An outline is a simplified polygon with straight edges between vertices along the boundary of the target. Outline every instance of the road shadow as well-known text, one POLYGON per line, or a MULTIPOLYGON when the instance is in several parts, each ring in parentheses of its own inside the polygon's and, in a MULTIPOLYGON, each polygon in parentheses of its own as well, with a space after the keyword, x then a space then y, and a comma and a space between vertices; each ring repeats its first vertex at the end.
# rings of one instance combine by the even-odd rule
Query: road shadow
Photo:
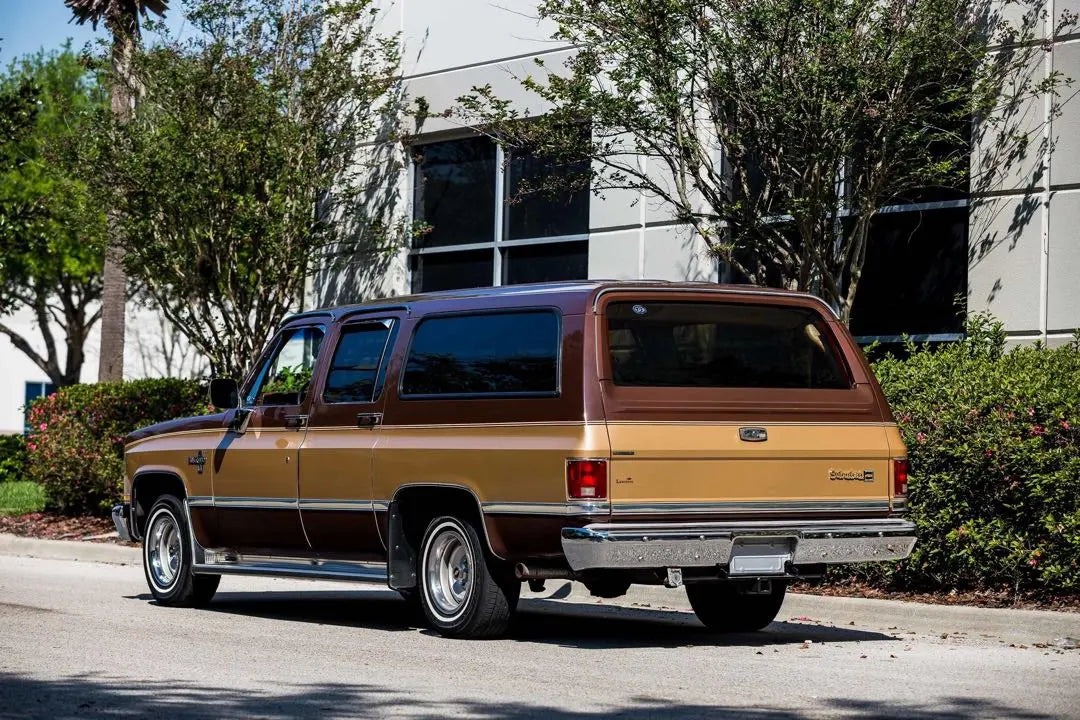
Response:
MULTIPOLYGON (((523 598, 505 640, 584 649, 670 648, 705 646, 729 646, 762 647, 811 641, 815 643, 873 642, 896 642, 897 638, 883 633, 848 627, 777 621, 763 631, 752 633, 714 634, 705 629, 690 612, 573 603, 523 598)), ((421 615, 395 593, 377 590, 353 591, 221 592, 203 611, 315 624, 397 631, 425 628, 421 615)), ((128 598, 152 602, 152 595, 142 594, 128 598)))
POLYGON ((577 720, 600 720, 605 717, 626 720, 802 720, 823 715, 857 719, 882 718, 909 718, 913 720, 980 720, 993 717, 1039 720, 1050 717, 979 699, 946 698, 911 704, 871 700, 824 700, 808 711, 693 703, 683 703, 646 694, 626 698, 617 705, 595 710, 567 710, 552 703, 536 704, 510 698, 484 701, 451 696, 445 701, 422 697, 389 684, 363 683, 333 683, 310 685, 275 683, 273 690, 242 689, 158 678, 151 681, 93 673, 44 680, 21 673, 0 671, 0 717, 10 720, 35 720, 39 718, 82 718, 86 717, 191 719, 198 718, 284 720, 290 718, 333 718, 406 717, 435 720, 457 715, 490 720, 524 720, 530 718, 577 720))

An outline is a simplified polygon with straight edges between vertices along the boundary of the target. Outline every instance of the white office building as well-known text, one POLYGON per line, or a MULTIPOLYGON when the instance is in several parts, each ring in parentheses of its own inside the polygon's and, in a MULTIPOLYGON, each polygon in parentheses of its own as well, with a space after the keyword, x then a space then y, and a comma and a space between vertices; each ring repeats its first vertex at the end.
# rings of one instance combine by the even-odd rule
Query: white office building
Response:
MULTIPOLYGON (((536 158, 510 156, 499 146, 446 117, 432 116, 416 129, 406 153, 405 170, 388 174, 384 196, 401 218, 424 221, 433 228, 423 239, 389 256, 358 257, 351 271, 313 277, 309 306, 429 290, 577 278, 642 278, 719 281, 730 277, 688 228, 678 225, 657 201, 630 191, 608 192, 601 198, 584 191, 554 202, 537 197, 508 205, 521 180, 544 172, 544 163, 536 158)), ((1049 121, 1049 103, 1036 98, 1022 116, 1044 141, 983 198, 955 192, 926 196, 918 202, 884 208, 874 225, 868 257, 853 315, 852 330, 858 337, 892 340, 902 333, 943 341, 960 337, 959 311, 989 310, 1003 321, 1013 342, 1065 343, 1080 325, 1080 99, 1065 102, 1062 115, 1049 121)), ((527 97, 516 78, 535 70, 534 58, 542 58, 549 68, 559 66, 574 50, 552 39, 552 26, 537 21, 534 0, 381 0, 381 31, 401 33, 407 94, 424 98, 433 111, 445 109, 475 86, 490 84, 502 97, 515 98, 531 111, 542 111, 535 97, 527 97)), ((48 390, 44 376, 0 335, 0 432, 20 431, 25 400, 48 390)), ((132 309, 124 371, 131 377, 190 371, 192 358, 165 366, 155 354, 160 328, 154 316, 132 309)), ((1063 94, 1066 98, 1080 87, 1080 37, 1056 38, 1036 72, 1060 71, 1078 82, 1063 94)), ((96 341, 91 341, 83 379, 96 377, 96 341)), ((1055 11, 1076 10, 1078 3, 1058 1, 1055 11)), ((28 327, 29 317, 14 319, 28 327)))

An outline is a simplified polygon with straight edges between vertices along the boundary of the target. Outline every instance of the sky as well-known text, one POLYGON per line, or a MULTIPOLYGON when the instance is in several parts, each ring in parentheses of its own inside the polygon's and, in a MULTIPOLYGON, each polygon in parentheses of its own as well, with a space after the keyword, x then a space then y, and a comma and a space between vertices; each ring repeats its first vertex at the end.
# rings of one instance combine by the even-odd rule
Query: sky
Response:
MULTIPOLYGON (((73 49, 80 50, 88 43, 107 36, 104 26, 100 23, 96 33, 89 24, 81 26, 69 21, 72 13, 65 6, 62 0, 0 0, 0 68, 6 68, 13 59, 36 52, 43 47, 50 49, 59 48, 67 38, 72 38, 73 49)), ((182 29, 182 19, 179 0, 169 3, 175 6, 166 16, 170 29, 175 33, 182 29)))

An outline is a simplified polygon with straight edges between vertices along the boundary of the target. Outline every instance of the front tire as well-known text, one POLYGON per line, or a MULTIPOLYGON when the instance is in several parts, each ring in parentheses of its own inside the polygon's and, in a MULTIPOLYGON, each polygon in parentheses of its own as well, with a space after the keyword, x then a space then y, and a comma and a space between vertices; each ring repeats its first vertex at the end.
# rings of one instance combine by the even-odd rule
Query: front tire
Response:
POLYGON ((152 507, 146 526, 146 531, 143 541, 143 566, 148 586, 155 600, 162 605, 184 607, 199 607, 208 604, 217 590, 221 575, 196 575, 192 572, 193 558, 190 532, 181 501, 172 495, 162 495, 152 507))
POLYGON ((728 582, 709 582, 686 584, 686 592, 692 608, 700 621, 708 628, 716 632, 751 632, 763 629, 775 619, 782 605, 786 592, 786 583, 774 580, 768 593, 760 594, 750 594, 728 582))
POLYGON ((419 561, 420 604, 429 623, 444 636, 464 638, 484 638, 498 636, 507 629, 519 597, 521 583, 488 560, 477 532, 471 524, 453 516, 442 516, 431 521, 424 535, 419 561))

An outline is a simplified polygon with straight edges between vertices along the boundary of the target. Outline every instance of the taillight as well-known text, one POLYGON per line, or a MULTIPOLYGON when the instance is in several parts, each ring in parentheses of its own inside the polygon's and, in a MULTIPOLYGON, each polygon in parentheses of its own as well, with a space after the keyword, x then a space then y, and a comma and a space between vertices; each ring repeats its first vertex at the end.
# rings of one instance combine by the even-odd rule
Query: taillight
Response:
POLYGON ((572 459, 567 461, 567 491, 569 499, 599 499, 607 497, 607 462, 603 460, 580 460, 572 459))
POLYGON ((894 496, 906 496, 907 492, 908 474, 908 460, 905 458, 893 459, 894 496))

